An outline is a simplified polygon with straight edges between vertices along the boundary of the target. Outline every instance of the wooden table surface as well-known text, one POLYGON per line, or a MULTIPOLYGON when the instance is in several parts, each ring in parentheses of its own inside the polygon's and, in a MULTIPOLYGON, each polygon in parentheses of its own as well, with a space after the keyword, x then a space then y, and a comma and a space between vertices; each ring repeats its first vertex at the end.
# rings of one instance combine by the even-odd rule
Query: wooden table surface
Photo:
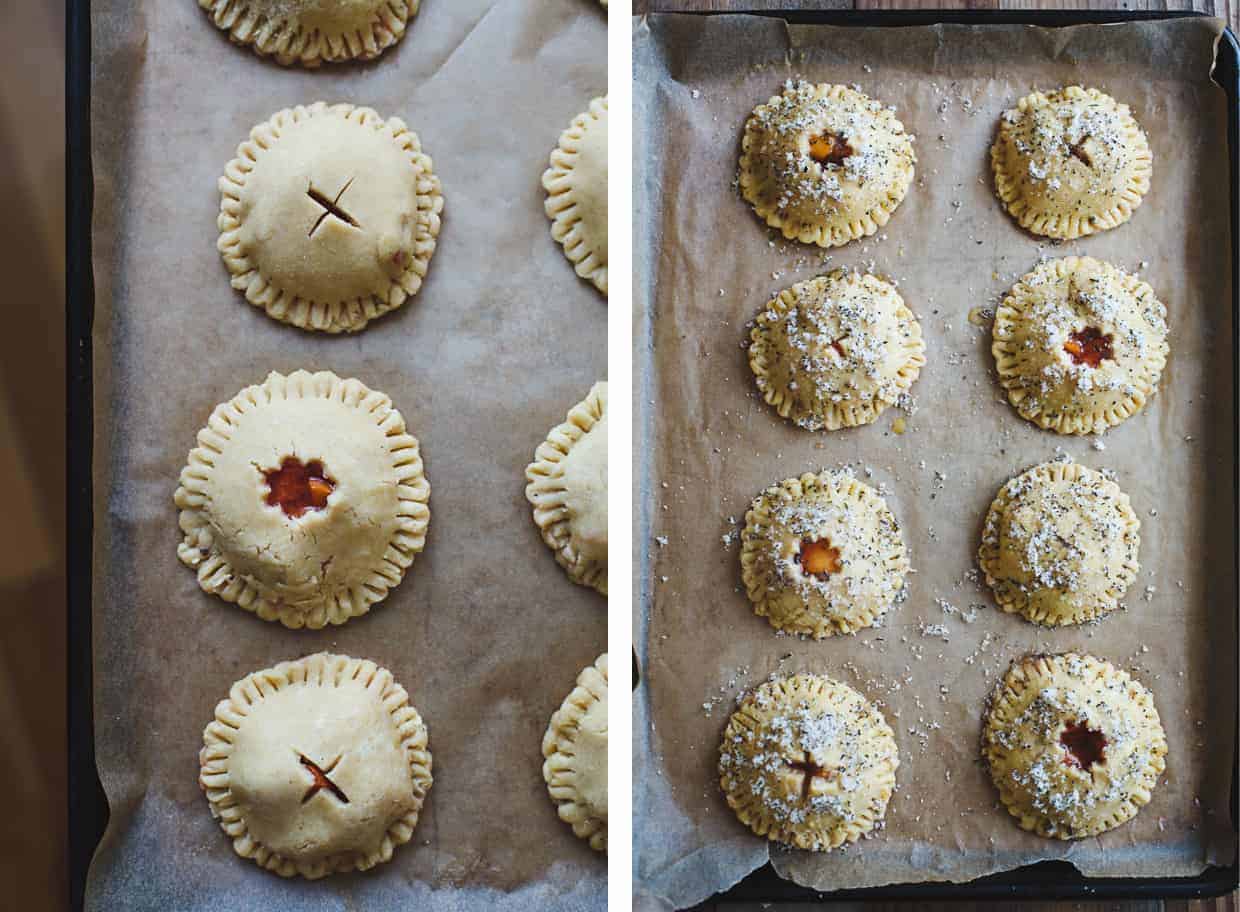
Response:
MULTIPOLYGON (((1083 2, 1062 2, 1056 0, 907 0, 740 0, 633 0, 634 14, 649 12, 734 11, 795 8, 804 10, 959 9, 1054 9, 1195 10, 1224 18, 1237 32, 1237 12, 1240 8, 1240 0, 1191 0, 1187 2, 1151 0, 1087 0, 1083 2)), ((1045 903, 1020 903, 1004 905, 1003 909, 1021 912, 1046 912, 1071 909, 1075 912, 1236 912, 1240 906, 1240 892, 1222 898, 1198 901, 1173 901, 1045 903)), ((852 903, 816 904, 810 903, 784 907, 806 912, 820 909, 835 912, 904 912, 915 908, 920 912, 979 912, 994 908, 994 904, 866 904, 852 903)), ((697 912, 769 912, 777 907, 749 902, 704 903, 697 912)))
POLYGON ((1229 0, 1127 0, 1086 0, 1082 2, 1065 2, 1061 0, 951 0, 799 0, 680 0, 633 0, 633 13, 701 11, 733 11, 794 8, 806 10, 955 9, 1046 9, 1051 10, 1087 8, 1093 10, 1121 9, 1126 10, 1193 10, 1207 13, 1226 19, 1233 29, 1237 29, 1237 9, 1240 3, 1229 0))

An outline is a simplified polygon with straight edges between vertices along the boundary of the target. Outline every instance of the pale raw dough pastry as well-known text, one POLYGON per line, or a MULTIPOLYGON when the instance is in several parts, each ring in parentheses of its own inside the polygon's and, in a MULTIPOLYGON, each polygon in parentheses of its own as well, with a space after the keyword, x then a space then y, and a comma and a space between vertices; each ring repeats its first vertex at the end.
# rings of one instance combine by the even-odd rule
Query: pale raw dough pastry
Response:
POLYGON ((557 806, 559 818, 571 825, 576 836, 587 841, 595 851, 607 852, 608 789, 607 764, 608 725, 608 656, 604 654, 579 674, 575 687, 552 717, 542 742, 543 774, 552 800, 557 806))
POLYGON ((881 496, 847 471, 825 471, 786 480, 767 489, 751 503, 742 535, 741 561, 743 582, 756 613, 784 632, 821 638, 851 633, 868 626, 876 626, 888 609, 903 596, 904 578, 910 566, 898 523, 881 496))
POLYGON ((764 398, 780 415, 809 430, 833 430, 871 423, 889 406, 906 400, 925 360, 925 347, 920 326, 893 285, 875 276, 842 269, 827 275, 798 283, 780 292, 758 315, 750 334, 749 362, 764 398))
POLYGON ((594 385, 585 399, 570 410, 564 423, 552 429, 547 438, 536 450, 534 460, 526 469, 526 496, 533 507, 533 518, 556 559, 573 581, 607 594, 608 539, 607 518, 607 382, 602 380, 594 385))
POLYGON ((1015 661, 992 693, 983 728, 982 753, 1004 805, 1023 827, 1042 836, 1068 840, 1098 835, 1131 819, 1151 798, 1151 792, 1164 769, 1168 745, 1150 692, 1124 671, 1090 655, 1032 655, 1015 661))
POLYGON ((877 232, 904 198, 914 175, 916 158, 910 137, 892 109, 846 86, 787 81, 783 92, 754 109, 745 126, 738 178, 742 194, 769 226, 780 229, 785 237, 832 248, 877 232))
POLYGON ((978 561, 1003 611, 1019 613, 1032 622, 1058 626, 1094 620, 1116 609, 1139 570, 1140 523, 1126 495, 1113 480, 1102 473, 1070 461, 1060 460, 1041 464, 1008 481, 995 498, 986 517, 978 561))
POLYGON ((1049 94, 1031 93, 1002 115, 991 155, 997 195, 1020 225, 1035 234, 1058 239, 1073 239, 1119 226, 1130 218, 1150 186, 1152 158, 1146 136, 1124 105, 1098 90, 1072 85, 1049 94))
POLYGON ((406 431, 404 420, 386 395, 329 372, 296 371, 286 377, 273 371, 261 385, 250 386, 215 408, 184 468, 175 495, 183 538, 177 555, 196 572, 200 587, 265 619, 296 628, 339 624, 366 612, 400 582, 417 553, 423 551, 429 520, 429 487, 416 439, 406 431))
POLYGON ((435 250, 443 205, 440 183, 416 135, 398 118, 386 120, 369 108, 319 102, 280 111, 251 131, 220 179, 219 250, 231 274, 231 285, 274 318, 305 329, 335 332, 361 330, 370 320, 397 308, 420 289, 435 250))
POLYGON ((400 40, 410 19, 418 12, 420 0, 199 0, 199 5, 210 14, 216 26, 226 32, 236 44, 250 46, 259 54, 272 57, 282 65, 296 64, 313 68, 324 62, 373 59, 400 40))
POLYGON ((803 673, 767 681, 748 694, 730 718, 720 746, 719 775, 727 802, 739 819, 761 837, 811 851, 827 851, 858 840, 882 825, 900 761, 894 735, 879 709, 851 687, 821 675, 803 673))
POLYGON ((549 167, 541 178, 547 194, 545 210, 552 223, 552 237, 562 245, 566 256, 573 264, 578 275, 593 284, 607 296, 608 227, 608 99, 604 96, 591 100, 587 111, 577 116, 560 137, 558 146, 551 153, 549 167))
POLYGON ((1147 283, 1105 262, 1087 257, 1046 260, 1016 283, 996 311, 992 348, 1000 381, 1021 417, 1062 434, 1100 433, 1139 412, 1156 389, 1168 354, 1166 310, 1147 283))
POLYGON ((234 684, 204 731, 199 778, 212 814, 232 841, 236 853, 277 874, 315 879, 337 872, 368 869, 391 858, 394 848, 410 840, 432 781, 427 729, 404 689, 387 670, 370 661, 321 653, 252 673, 234 684))

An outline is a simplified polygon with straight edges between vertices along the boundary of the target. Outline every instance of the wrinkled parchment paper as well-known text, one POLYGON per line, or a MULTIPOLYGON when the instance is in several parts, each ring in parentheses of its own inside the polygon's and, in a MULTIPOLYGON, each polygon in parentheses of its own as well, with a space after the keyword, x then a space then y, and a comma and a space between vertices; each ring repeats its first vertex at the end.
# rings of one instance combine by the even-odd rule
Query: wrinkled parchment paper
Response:
POLYGON ((1219 21, 1201 20, 1047 30, 1023 27, 798 28, 761 18, 665 16, 635 22, 635 150, 649 174, 638 190, 637 360, 644 568, 637 622, 644 680, 637 694, 636 875, 639 893, 681 908, 728 886, 770 858, 782 876, 818 889, 971 878, 1047 858, 1066 858, 1088 875, 1187 876, 1235 852, 1226 805, 1233 763, 1236 598, 1232 522, 1232 339, 1225 96, 1208 78, 1219 21), (1066 844, 1027 835, 1004 811, 977 756, 983 700, 1011 660, 1029 651, 1088 650, 1133 671, 1153 692, 1171 744, 1168 773, 1137 820, 1099 838, 1066 844), (733 817, 716 785, 717 744, 736 695, 771 672, 820 671, 849 683, 880 704, 897 734, 902 761, 884 832, 858 845, 827 855, 771 850, 733 817), (1160 393, 1139 416, 1094 442, 1045 433, 1016 416, 993 379, 989 321, 981 313, 1044 255, 1090 254, 1142 273, 1168 307, 1171 351, 1160 393), (894 107, 916 140, 919 179, 880 234, 825 254, 767 232, 734 187, 743 120, 790 77, 853 84, 894 107), (906 600, 876 629, 819 642, 779 636, 751 610, 739 581, 739 532, 749 500, 774 481, 844 463, 878 487, 902 524, 913 567, 906 600), (924 329, 929 360, 913 390, 920 407, 897 435, 893 409, 869 427, 819 435, 787 425, 758 396, 741 344, 758 309, 787 285, 844 265, 892 276, 924 329), (984 515, 997 489, 1012 475, 1061 453, 1116 474, 1142 520, 1141 575, 1127 594, 1127 610, 1086 628, 1046 630, 998 611, 983 585, 968 580, 984 515), (1149 134, 1155 161, 1152 189, 1130 223, 1100 237, 1054 246, 1024 233, 1003 213, 991 190, 988 149, 999 114, 1028 91, 1077 81, 1096 86, 1127 102, 1149 134))
POLYGON ((97 764, 112 808, 111 824, 90 871, 89 910, 257 909, 604 909, 607 864, 557 819, 542 780, 540 742, 547 723, 582 669, 606 649, 606 602, 565 578, 531 521, 523 472, 540 440, 606 371, 606 303, 577 277, 550 235, 540 178, 560 131, 606 87, 605 16, 596 4, 571 0, 427 0, 402 42, 373 64, 287 71, 229 43, 192 0, 95 3, 94 72, 96 454, 95 663, 97 764), (291 632, 204 594, 175 554, 180 535, 172 495, 186 455, 214 406, 268 373, 303 368, 334 370, 390 394, 421 444, 432 491, 428 547, 387 600, 339 629, 291 632), (219 174, 251 127, 282 107, 319 100, 359 102, 406 121, 419 135, 444 185, 445 221, 426 284, 404 307, 349 338, 314 335, 276 323, 233 291, 215 246, 219 174), (435 782, 413 840, 382 867, 314 882, 280 879, 235 856, 196 784, 201 731, 233 681, 254 670, 324 648, 371 659, 391 669, 429 725, 435 782))

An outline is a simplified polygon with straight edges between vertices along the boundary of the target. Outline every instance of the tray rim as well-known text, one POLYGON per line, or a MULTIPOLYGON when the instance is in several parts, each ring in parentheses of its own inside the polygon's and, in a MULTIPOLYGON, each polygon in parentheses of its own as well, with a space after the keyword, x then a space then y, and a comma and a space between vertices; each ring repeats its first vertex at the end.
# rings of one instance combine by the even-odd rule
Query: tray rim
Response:
MULTIPOLYGON (((942 882, 903 883, 877 887, 820 892, 781 878, 769 862, 694 908, 702 908, 721 900, 777 903, 823 901, 936 901, 1184 899, 1210 898, 1240 889, 1240 849, 1230 865, 1211 865, 1195 876, 1178 878, 1122 878, 1086 877, 1067 861, 1046 860, 962 883, 942 882)), ((646 16, 692 16, 751 15, 783 19, 790 23, 841 27, 860 26, 906 27, 938 24, 995 25, 1021 24, 1050 27, 1210 17, 1207 13, 1190 10, 966 10, 962 9, 854 10, 763 10, 701 11, 651 10, 646 16)), ((1240 43, 1229 25, 1222 32, 1213 79, 1227 94, 1229 105, 1228 123, 1233 331, 1233 453, 1233 518, 1240 542, 1240 43)), ((1240 833, 1240 790, 1237 765, 1233 769, 1230 804, 1232 829, 1240 833)), ((1233 758, 1240 765, 1240 709, 1235 722, 1233 758)), ((1240 581, 1240 550, 1233 566, 1234 577, 1240 581)), ((634 651, 635 690, 640 665, 634 651)))

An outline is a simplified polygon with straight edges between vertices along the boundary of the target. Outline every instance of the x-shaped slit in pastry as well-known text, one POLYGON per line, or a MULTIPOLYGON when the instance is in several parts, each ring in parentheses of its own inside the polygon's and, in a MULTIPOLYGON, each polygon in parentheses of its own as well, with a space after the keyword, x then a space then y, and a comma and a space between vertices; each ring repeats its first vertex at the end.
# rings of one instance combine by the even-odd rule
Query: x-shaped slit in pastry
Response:
POLYGON ((299 761, 310 773, 313 778, 313 782, 302 797, 302 804, 306 803, 320 791, 325 789, 337 798, 342 804, 348 804, 349 800, 341 788, 329 778, 329 774, 333 772, 340 762, 342 755, 338 755, 325 767, 321 767, 303 754, 298 753, 299 761))
POLYGON ((1077 142, 1069 144, 1068 148, 1071 155, 1079 160, 1088 167, 1092 167, 1092 158, 1084 144, 1091 138, 1087 135, 1080 138, 1077 142))
POLYGON ((787 762, 789 767, 802 773, 801 799, 807 803, 810 799, 813 780, 820 777, 824 779, 829 778, 831 771, 815 763, 811 755, 807 752, 804 760, 787 762))
POLYGON ((354 227, 361 227, 356 219, 352 216, 339 205, 340 200, 353 182, 354 178, 350 178, 336 195, 334 199, 330 199, 310 184, 308 189, 307 194, 314 202, 323 208, 322 213, 312 227, 308 235, 312 237, 326 218, 330 215, 354 227))
POLYGON ((834 340, 830 343, 832 348, 842 357, 846 357, 846 353, 841 343, 848 339, 851 333, 845 333, 845 334, 834 340))

